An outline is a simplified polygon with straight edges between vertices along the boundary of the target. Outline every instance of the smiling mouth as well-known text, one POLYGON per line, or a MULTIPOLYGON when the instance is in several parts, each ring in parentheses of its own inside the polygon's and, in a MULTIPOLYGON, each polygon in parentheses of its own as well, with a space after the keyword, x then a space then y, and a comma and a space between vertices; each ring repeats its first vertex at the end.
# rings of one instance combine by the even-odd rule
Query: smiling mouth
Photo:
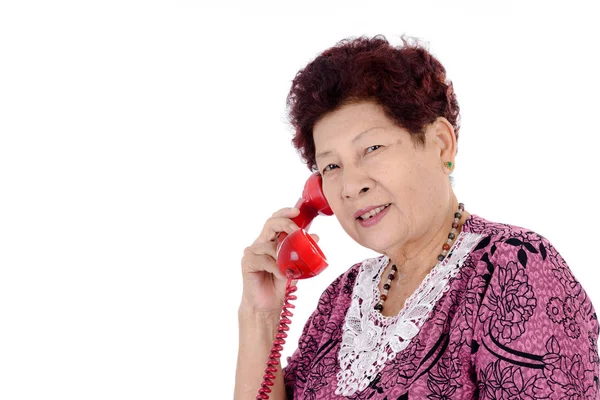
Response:
POLYGON ((358 217, 357 219, 363 220, 367 220, 375 216, 387 208, 392 204, 390 203, 389 203, 385 205, 374 209, 358 217))

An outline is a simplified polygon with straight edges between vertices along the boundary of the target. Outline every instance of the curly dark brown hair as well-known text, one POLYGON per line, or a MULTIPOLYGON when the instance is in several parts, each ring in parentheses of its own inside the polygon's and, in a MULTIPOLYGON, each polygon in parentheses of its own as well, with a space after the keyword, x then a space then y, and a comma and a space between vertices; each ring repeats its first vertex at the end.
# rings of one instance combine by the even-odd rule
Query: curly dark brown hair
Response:
POLYGON ((380 105, 388 118, 412 134, 413 142, 423 145, 425 141, 424 127, 439 117, 444 117, 453 125, 457 140, 459 129, 459 107, 451 82, 446 79, 446 69, 416 38, 401 37, 402 45, 393 47, 382 34, 371 37, 345 38, 323 52, 296 74, 287 98, 288 119, 295 131, 292 143, 311 171, 316 171, 315 148, 313 137, 313 127, 321 117, 345 105, 362 101, 373 101, 380 105))

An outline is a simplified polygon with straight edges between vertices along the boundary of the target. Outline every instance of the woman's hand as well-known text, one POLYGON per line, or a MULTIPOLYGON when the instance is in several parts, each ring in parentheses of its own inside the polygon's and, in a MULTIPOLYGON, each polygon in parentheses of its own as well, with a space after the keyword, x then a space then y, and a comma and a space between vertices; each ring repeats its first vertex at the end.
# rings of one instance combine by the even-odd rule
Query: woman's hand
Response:
MULTIPOLYGON (((283 208, 276 212, 266 221, 260 234, 253 244, 245 249, 241 264, 242 268, 243 286, 242 300, 240 306, 240 311, 279 315, 284 301, 287 279, 280 271, 276 263, 277 236, 283 231, 289 235, 300 228, 290 219, 298 216, 299 210, 295 208, 283 208)), ((319 241, 317 235, 311 235, 315 241, 319 241)))

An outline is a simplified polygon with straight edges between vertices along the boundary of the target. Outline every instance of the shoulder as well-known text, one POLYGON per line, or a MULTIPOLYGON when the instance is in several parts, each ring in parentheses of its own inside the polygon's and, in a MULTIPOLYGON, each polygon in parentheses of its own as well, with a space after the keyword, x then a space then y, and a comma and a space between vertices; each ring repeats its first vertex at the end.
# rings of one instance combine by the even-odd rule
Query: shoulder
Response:
POLYGON ((463 226, 463 232, 474 233, 501 241, 513 237, 531 237, 541 239, 543 239, 543 236, 533 230, 517 225, 493 221, 488 220, 476 214, 472 214, 465 222, 463 226))
POLYGON ((583 338, 584 342, 591 336, 594 342, 598 332, 597 315, 589 297, 581 283, 577 280, 566 261, 548 239, 532 230, 511 225, 492 223, 478 218, 478 229, 485 233, 478 247, 475 278, 479 281, 481 299, 478 317, 484 332, 497 345, 505 345, 525 338, 541 346, 538 350, 541 354, 547 341, 556 339, 575 342, 583 338), (545 333, 549 337, 542 337, 541 332, 545 333))
POLYGON ((496 288, 505 288, 519 284, 519 294, 522 298, 535 295, 537 300, 559 297, 564 298, 571 297, 578 298, 581 303, 588 304, 587 308, 591 311, 589 300, 582 286, 574 276, 566 261, 552 243, 546 238, 533 230, 518 226, 488 221, 475 215, 470 221, 471 225, 466 227, 467 231, 481 234, 479 242, 474 248, 473 254, 477 272, 476 276, 483 277, 486 282, 496 288))
POLYGON ((531 261, 530 268, 537 268, 542 267, 546 264, 554 264, 566 267, 566 264, 552 243, 545 237, 533 230, 515 225, 490 221, 473 214, 465 224, 464 231, 468 233, 477 234, 480 238, 473 251, 480 257, 486 260, 494 259, 501 262, 510 259, 519 263, 526 268, 531 261))
MULTIPOLYGON (((574 275, 567 262, 549 240, 533 230, 513 225, 487 221, 480 217, 475 217, 471 221, 474 225, 466 227, 467 231, 479 233, 481 236, 471 255, 472 268, 468 288, 478 294, 473 301, 474 312, 488 333, 504 344, 526 335, 525 329, 534 325, 543 328, 557 338, 560 333, 569 339, 576 339, 582 336, 597 334, 598 330, 597 314, 583 286, 574 275)), ((534 340, 534 330, 531 330, 532 335, 530 339, 534 340)))

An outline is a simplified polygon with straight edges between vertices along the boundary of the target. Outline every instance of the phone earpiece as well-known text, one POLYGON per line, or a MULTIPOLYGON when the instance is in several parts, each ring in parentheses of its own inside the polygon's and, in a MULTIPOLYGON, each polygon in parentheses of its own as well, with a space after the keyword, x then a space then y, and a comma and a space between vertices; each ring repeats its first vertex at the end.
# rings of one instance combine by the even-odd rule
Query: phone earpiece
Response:
POLYGON ((284 276, 296 279, 306 279, 317 275, 325 269, 328 265, 325 256, 312 237, 304 229, 300 229, 286 237, 283 241, 279 249, 277 260, 277 264, 284 276))
POLYGON ((284 276, 296 279, 306 279, 317 275, 328 266, 327 259, 317 244, 306 231, 314 218, 318 215, 332 215, 333 213, 322 191, 322 180, 320 174, 315 173, 310 176, 305 185, 302 194, 295 207, 300 210, 299 215, 292 219, 301 229, 289 235, 285 233, 279 233, 277 240, 277 265, 284 276))
POLYGON ((302 194, 302 198, 307 199, 317 211, 320 214, 329 216, 334 214, 330 207, 326 199, 322 189, 322 178, 319 173, 315 173, 307 180, 302 194))

